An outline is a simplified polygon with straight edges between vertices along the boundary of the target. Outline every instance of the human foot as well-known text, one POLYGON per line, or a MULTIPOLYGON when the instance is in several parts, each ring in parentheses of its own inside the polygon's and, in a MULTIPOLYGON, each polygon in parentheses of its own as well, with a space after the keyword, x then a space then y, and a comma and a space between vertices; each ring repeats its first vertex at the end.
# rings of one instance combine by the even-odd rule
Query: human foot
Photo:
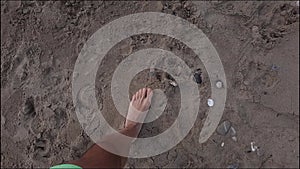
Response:
MULTIPOLYGON (((125 127, 125 128, 129 128, 134 127, 143 122, 148 112, 149 108, 151 104, 151 100, 153 93, 151 89, 149 88, 142 88, 133 95, 129 107, 128 113, 126 118, 125 127)), ((139 125, 140 127, 138 128, 141 128, 141 125, 139 125)))

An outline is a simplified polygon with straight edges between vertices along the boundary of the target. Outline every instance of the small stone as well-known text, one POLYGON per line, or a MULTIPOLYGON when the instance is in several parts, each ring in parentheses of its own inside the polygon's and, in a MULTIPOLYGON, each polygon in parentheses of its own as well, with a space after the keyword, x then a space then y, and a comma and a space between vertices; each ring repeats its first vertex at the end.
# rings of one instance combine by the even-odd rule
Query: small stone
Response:
POLYGON ((221 147, 224 147, 224 144, 226 143, 222 142, 221 145, 221 147))
POLYGON ((238 137, 235 136, 231 137, 233 141, 237 142, 237 138, 238 137))
POLYGON ((250 83, 248 80, 245 80, 243 83, 248 86, 250 83))
POLYGON ((207 103, 209 107, 212 107, 214 104, 214 100, 210 99, 208 99, 207 103))
POLYGON ((195 77, 193 78, 194 80, 197 84, 201 84, 202 82, 202 76, 201 69, 197 69, 194 74, 193 76, 195 77))
POLYGON ((217 89, 218 88, 222 88, 223 87, 223 83, 221 81, 217 81, 216 84, 217 89))
POLYGON ((232 125, 229 132, 231 136, 236 136, 236 131, 232 125))
POLYGON ((218 134, 225 136, 229 131, 231 127, 231 122, 229 121, 224 121, 224 122, 220 124, 217 128, 217 130, 216 130, 218 134))
POLYGON ((280 67, 274 64, 273 64, 271 68, 272 71, 277 71, 281 68, 280 67))
POLYGON ((38 133, 37 136, 38 139, 40 139, 42 135, 41 133, 38 133))

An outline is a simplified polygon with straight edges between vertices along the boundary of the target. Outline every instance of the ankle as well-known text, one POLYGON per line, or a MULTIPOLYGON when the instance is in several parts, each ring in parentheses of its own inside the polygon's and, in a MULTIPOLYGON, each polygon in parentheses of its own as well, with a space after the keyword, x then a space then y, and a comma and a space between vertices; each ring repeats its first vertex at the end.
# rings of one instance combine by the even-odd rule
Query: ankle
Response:
POLYGON ((122 130, 121 133, 122 133, 130 137, 132 137, 136 138, 138 135, 141 129, 142 125, 142 123, 129 123, 131 124, 127 124, 122 130))

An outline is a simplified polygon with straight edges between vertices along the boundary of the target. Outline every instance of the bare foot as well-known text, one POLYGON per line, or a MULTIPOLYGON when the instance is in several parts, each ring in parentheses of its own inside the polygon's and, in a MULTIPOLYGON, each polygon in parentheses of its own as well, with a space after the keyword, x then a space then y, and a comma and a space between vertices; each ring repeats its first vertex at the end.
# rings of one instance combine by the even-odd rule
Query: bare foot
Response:
POLYGON ((142 88, 134 94, 130 103, 130 104, 126 120, 125 124, 125 128, 135 127, 138 124, 143 123, 144 120, 148 112, 149 108, 151 104, 151 100, 153 93, 151 89, 149 88, 142 88), (133 120, 135 121, 130 121, 133 120), (139 122, 136 122, 137 121, 139 122))

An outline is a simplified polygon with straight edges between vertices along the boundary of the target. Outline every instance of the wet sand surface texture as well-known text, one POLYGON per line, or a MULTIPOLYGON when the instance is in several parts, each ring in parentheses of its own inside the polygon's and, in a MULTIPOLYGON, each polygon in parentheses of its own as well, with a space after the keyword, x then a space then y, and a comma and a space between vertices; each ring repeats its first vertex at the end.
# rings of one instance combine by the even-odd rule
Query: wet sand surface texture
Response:
MULTIPOLYGON (((299 168, 299 8, 296 1, 278 1, 274 2, 252 1, 235 2, 227 1, 188 1, 118 2, 111 1, 107 2, 59 1, 55 2, 37 1, 1 1, 1 167, 7 168, 16 167, 22 168, 37 167, 47 168, 52 165, 79 158, 93 142, 82 129, 76 115, 72 100, 72 74, 76 60, 84 44, 92 34, 109 22, 126 15, 141 12, 161 12, 181 17, 194 24, 205 33, 218 52, 226 74, 228 91, 225 109, 219 127, 205 144, 199 144, 199 134, 206 118, 209 108, 207 104, 211 92, 208 74, 204 66, 191 49, 181 42, 166 36, 151 34, 136 35, 123 40, 110 50, 100 65, 96 80, 96 93, 98 105, 111 125, 117 129, 124 120, 115 109, 110 93, 110 85, 113 72, 121 61, 134 52, 148 48, 159 48, 170 51, 180 57, 191 69, 200 71, 197 78, 201 102, 196 123, 185 139, 169 151, 153 157, 128 160, 126 167, 199 167, 232 167, 280 167, 299 168)), ((158 135, 172 125, 178 114, 180 107, 180 89, 170 82, 173 78, 158 70, 149 76, 149 71, 145 70, 136 75, 130 84, 129 93, 131 95, 140 88, 146 86, 163 91, 168 99, 165 109, 160 118, 143 126, 140 137, 148 137, 158 135)))

